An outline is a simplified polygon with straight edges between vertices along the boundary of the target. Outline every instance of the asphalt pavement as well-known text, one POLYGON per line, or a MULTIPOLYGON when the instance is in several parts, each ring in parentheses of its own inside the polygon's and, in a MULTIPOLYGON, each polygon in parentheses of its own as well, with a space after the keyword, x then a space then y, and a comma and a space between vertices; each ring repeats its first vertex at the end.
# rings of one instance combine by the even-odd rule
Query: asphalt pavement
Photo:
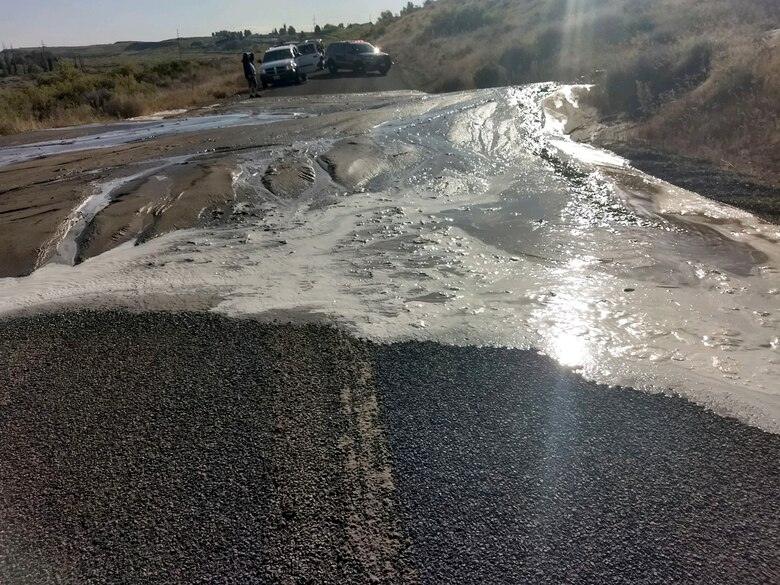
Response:
POLYGON ((715 415, 682 399, 590 384, 535 352, 419 343, 375 345, 330 328, 231 319, 208 314, 107 311, 41 315, 0 319, 0 584, 163 583, 731 583, 743 585, 780 582, 780 437, 715 415))
POLYGON ((375 356, 381 404, 394 463, 406 530, 413 544, 415 566, 421 583, 562 584, 780 584, 780 437, 716 415, 681 398, 592 384, 532 351, 448 346, 432 343, 407 343, 377 348, 375 356))
POLYGON ((340 94, 347 93, 358 93, 381 92, 412 89, 413 85, 409 80, 409 73, 401 67, 396 65, 391 68, 387 75, 383 76, 375 72, 360 74, 347 71, 343 71, 333 74, 326 70, 308 75, 307 81, 299 85, 293 84, 282 84, 278 86, 271 86, 261 92, 261 96, 272 97, 340 94))

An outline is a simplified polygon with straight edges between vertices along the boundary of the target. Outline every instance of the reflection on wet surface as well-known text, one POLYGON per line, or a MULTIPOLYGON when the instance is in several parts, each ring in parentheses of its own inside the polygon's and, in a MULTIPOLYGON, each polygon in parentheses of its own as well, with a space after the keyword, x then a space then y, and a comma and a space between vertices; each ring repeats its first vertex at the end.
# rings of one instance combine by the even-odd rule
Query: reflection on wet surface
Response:
POLYGON ((0 167, 23 161, 51 155, 93 149, 108 148, 143 140, 148 140, 163 136, 190 133, 213 129, 275 122, 293 118, 295 114, 263 114, 236 113, 177 118, 155 121, 124 122, 116 125, 98 125, 85 127, 87 134, 64 140, 53 140, 0 148, 0 167))
POLYGON ((721 412, 773 429, 780 426, 778 330, 780 231, 749 215, 705 200, 630 169, 612 154, 568 146, 568 140, 546 126, 538 101, 557 88, 546 85, 437 96, 386 111, 387 119, 364 136, 341 140, 319 135, 284 148, 260 147, 232 155, 233 194, 244 208, 220 215, 200 230, 158 238, 136 247, 122 246, 91 259, 75 272, 49 265, 22 282, 0 282, 0 309, 103 290, 217 290, 224 300, 217 310, 234 315, 284 311, 334 315, 361 334, 378 340, 429 339, 450 343, 536 348, 597 381, 657 390, 671 388, 721 412))

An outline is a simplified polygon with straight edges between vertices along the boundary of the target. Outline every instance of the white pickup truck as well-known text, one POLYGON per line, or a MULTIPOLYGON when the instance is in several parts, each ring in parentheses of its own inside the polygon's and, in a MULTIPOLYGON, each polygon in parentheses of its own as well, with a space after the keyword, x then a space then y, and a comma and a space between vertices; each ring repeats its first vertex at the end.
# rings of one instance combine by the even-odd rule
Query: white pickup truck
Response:
POLYGON ((264 89, 273 84, 286 83, 301 83, 307 80, 307 73, 315 71, 316 68, 302 61, 302 57, 296 45, 292 44, 275 46, 267 50, 263 56, 259 73, 261 84, 264 89))
POLYGON ((307 40, 296 45, 301 55, 299 59, 299 64, 305 67, 307 72, 320 70, 324 69, 324 46, 320 40, 307 40))

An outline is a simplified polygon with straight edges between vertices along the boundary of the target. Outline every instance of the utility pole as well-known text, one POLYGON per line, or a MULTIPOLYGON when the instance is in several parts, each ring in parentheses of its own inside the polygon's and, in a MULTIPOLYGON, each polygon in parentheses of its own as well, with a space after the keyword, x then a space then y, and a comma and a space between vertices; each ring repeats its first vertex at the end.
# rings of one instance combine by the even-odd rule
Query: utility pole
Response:
POLYGON ((177 27, 177 43, 179 56, 179 60, 182 60, 182 51, 181 46, 179 33, 179 29, 177 27))
POLYGON ((41 45, 42 49, 41 53, 42 57, 42 62, 41 60, 42 67, 44 71, 48 71, 47 63, 45 53, 45 45, 43 41, 41 41, 41 45))

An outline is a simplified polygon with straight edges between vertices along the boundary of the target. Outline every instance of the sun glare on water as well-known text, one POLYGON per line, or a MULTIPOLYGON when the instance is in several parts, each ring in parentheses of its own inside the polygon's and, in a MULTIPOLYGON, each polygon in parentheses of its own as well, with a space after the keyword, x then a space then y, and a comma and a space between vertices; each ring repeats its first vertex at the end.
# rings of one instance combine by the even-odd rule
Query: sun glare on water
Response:
POLYGON ((568 367, 573 367, 584 366, 589 356, 586 341, 583 337, 574 335, 569 333, 560 333, 551 340, 551 349, 552 357, 561 364, 568 367))

